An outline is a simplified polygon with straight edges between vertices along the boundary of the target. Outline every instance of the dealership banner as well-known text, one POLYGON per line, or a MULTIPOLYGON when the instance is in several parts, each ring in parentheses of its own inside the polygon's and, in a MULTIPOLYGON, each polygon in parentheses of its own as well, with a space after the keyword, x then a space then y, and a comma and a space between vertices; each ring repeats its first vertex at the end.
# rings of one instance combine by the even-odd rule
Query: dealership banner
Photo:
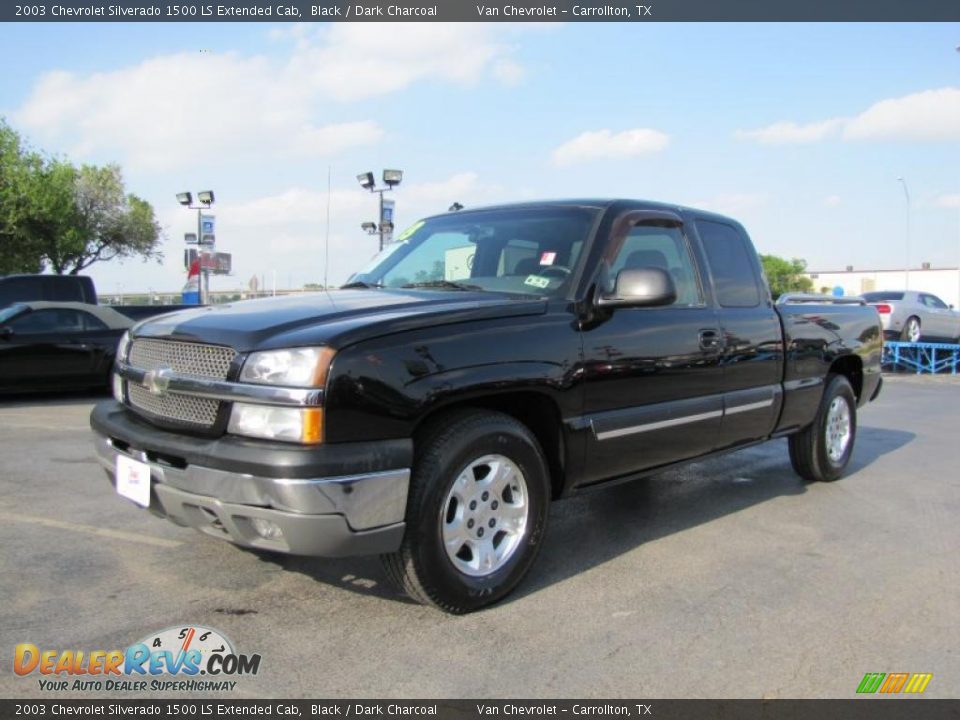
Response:
POLYGON ((565 700, 414 700, 232 700, 226 699, 94 700, 59 700, 44 698, 34 700, 0 701, 0 717, 119 717, 130 716, 160 718, 274 717, 279 718, 438 718, 444 720, 478 720, 485 718, 664 718, 670 720, 773 720, 925 720, 956 719, 960 713, 960 700, 853 701, 849 700, 565 700))
POLYGON ((152 21, 162 22, 241 21, 300 22, 413 21, 558 22, 753 21, 960 21, 960 2, 953 0, 807 0, 803 2, 774 2, 754 0, 514 0, 510 3, 497 0, 293 0, 286 2, 269 2, 265 0, 221 0, 217 2, 179 2, 171 4, 136 0, 36 0, 26 3, 3 3, 0 7, 0 21, 57 22, 152 21))

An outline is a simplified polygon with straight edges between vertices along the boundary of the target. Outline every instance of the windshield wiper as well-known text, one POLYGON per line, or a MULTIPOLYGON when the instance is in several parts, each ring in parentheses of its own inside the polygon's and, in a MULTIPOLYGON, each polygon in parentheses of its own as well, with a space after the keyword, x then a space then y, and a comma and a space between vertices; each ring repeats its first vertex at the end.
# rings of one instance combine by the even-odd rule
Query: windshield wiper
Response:
POLYGON ((424 282, 410 283, 400 286, 403 288, 432 288, 471 291, 484 290, 480 286, 444 280, 435 280, 424 282))
POLYGON ((346 284, 342 285, 340 289, 364 289, 381 288, 384 287, 380 284, 369 283, 364 281, 354 281, 346 284))

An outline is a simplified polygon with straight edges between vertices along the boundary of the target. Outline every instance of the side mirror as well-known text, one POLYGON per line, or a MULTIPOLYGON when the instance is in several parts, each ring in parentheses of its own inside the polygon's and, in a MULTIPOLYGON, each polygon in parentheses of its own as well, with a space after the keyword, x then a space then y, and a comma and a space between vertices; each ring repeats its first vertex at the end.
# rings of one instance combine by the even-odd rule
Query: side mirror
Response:
POLYGON ((602 307, 648 307, 669 305, 675 302, 677 297, 676 289, 672 276, 666 271, 660 268, 648 267, 647 268, 623 269, 617 275, 614 290, 610 293, 599 293, 595 303, 602 307))
POLYGON ((14 333, 12 329, 8 326, 0 327, 0 339, 4 340, 8 340, 12 337, 14 333))

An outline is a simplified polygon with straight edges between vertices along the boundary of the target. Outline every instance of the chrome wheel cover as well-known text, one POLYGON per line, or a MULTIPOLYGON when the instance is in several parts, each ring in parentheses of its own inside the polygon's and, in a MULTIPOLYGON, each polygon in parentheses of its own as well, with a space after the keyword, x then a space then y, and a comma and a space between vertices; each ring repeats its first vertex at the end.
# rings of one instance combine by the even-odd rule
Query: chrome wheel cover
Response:
POLYGON ((914 319, 908 320, 907 330, 907 334, 909 342, 918 342, 920 338, 920 325, 918 321, 914 319))
POLYGON ((501 569, 515 553, 527 531, 529 519, 529 495, 524 475, 513 461, 503 455, 484 455, 471 462, 459 473, 440 509, 440 521, 442 541, 448 558, 457 570, 471 577, 484 577, 501 569))
POLYGON ((852 438, 852 417, 849 404, 844 397, 835 397, 831 402, 827 412, 825 432, 826 448, 829 459, 835 464, 840 462, 847 450, 852 438))

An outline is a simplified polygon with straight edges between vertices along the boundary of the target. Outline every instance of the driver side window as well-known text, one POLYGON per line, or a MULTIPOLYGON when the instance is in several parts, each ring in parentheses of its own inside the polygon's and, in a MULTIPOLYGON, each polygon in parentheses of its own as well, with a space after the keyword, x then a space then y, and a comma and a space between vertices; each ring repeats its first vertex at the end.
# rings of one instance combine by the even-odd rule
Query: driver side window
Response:
POLYGON ((695 268, 685 239, 679 228, 639 224, 633 227, 626 237, 609 266, 610 279, 614 279, 621 270, 653 267, 664 270, 670 274, 676 287, 677 298, 673 306, 698 306, 703 304, 695 268))

